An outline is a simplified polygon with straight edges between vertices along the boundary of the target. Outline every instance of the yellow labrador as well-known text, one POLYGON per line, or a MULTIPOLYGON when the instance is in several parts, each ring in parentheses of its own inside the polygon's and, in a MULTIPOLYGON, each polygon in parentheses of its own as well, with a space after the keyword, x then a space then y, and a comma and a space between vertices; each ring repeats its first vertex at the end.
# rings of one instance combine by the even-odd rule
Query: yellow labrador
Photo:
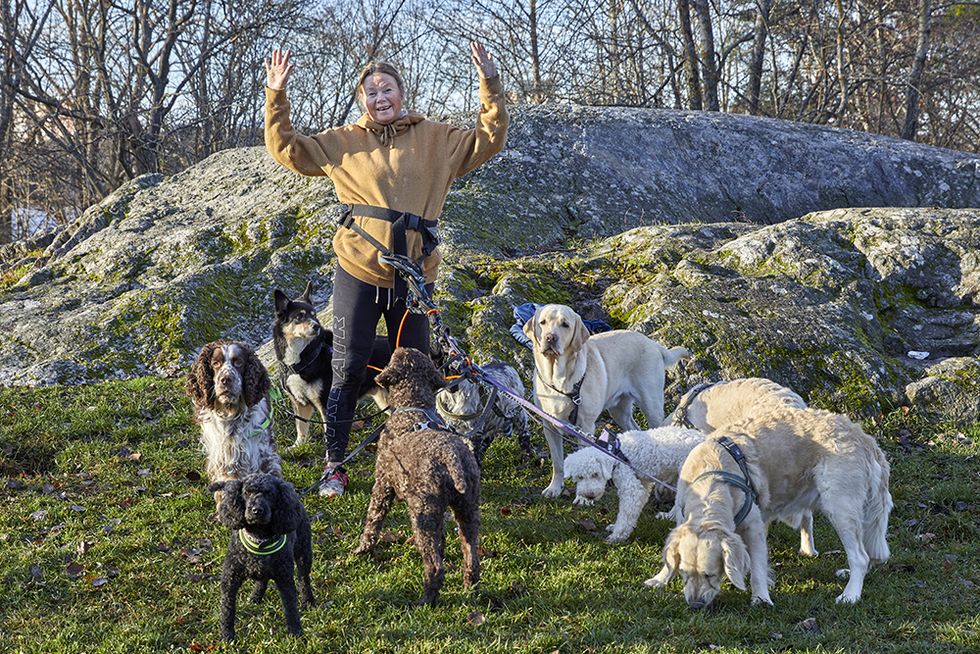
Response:
MULTIPOLYGON (((597 419, 606 408, 622 430, 639 430, 633 417, 634 404, 638 404, 651 428, 659 426, 664 419, 663 402, 665 369, 673 366, 690 353, 682 346, 668 349, 638 332, 619 330, 590 335, 579 316, 568 306, 551 304, 539 308, 522 329, 531 340, 535 363, 534 400, 545 412, 574 424, 590 435, 594 433, 597 419)), ((553 474, 550 484, 542 493, 547 497, 557 497, 564 486, 562 432, 546 422, 543 426, 552 462, 553 474)))
POLYGON ((645 584, 651 587, 663 587, 680 571, 686 601, 693 610, 708 606, 719 593, 723 573, 739 589, 745 590, 745 574, 750 573, 752 603, 772 604, 769 594, 769 571, 766 536, 768 522, 818 507, 827 517, 842 541, 849 567, 849 580, 837 603, 857 603, 871 561, 885 561, 890 555, 885 533, 893 501, 888 490, 889 465, 875 441, 845 416, 818 410, 785 408, 733 425, 728 431, 716 432, 691 451, 681 470, 675 507, 686 519, 668 534, 663 553, 663 569, 645 584), (735 455, 723 446, 723 437, 738 447, 745 460, 745 471, 737 464, 735 455), (736 519, 746 508, 747 512, 740 524, 736 519))

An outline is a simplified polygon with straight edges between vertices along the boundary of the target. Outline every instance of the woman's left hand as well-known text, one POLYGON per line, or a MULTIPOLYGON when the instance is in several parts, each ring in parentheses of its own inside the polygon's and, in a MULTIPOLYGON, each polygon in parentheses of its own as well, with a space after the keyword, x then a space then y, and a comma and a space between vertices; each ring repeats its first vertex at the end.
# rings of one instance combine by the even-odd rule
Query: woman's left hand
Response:
POLYGON ((491 55, 482 44, 476 41, 471 41, 471 60, 478 70, 482 78, 491 78, 498 75, 497 67, 491 55))

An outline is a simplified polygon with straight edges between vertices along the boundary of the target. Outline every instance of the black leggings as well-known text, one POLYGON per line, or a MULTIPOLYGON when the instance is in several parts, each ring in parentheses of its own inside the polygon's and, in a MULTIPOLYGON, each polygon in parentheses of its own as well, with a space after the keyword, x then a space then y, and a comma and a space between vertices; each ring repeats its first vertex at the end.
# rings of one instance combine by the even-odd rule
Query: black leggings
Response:
MULTIPOLYGON (((326 425, 325 434, 328 462, 338 462, 343 459, 348 445, 352 422, 374 344, 378 321, 383 315, 387 329, 389 343, 392 351, 398 346, 417 348, 425 353, 429 353, 429 327, 427 318, 420 314, 410 313, 406 316, 405 299, 393 299, 393 289, 380 288, 356 279, 337 265, 332 295, 333 303, 333 350, 332 367, 333 379, 326 405, 326 425)), ((429 284, 426 288, 431 293, 435 285, 429 284)))

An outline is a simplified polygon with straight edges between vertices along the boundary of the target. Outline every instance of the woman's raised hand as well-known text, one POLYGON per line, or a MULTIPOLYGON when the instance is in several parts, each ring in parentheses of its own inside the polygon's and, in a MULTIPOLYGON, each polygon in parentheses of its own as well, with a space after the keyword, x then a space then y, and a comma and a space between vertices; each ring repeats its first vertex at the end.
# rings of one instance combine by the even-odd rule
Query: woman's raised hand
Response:
POLYGON ((294 65, 290 60, 291 50, 287 50, 283 53, 281 49, 277 48, 272 53, 271 58, 267 57, 264 61, 264 65, 267 75, 267 80, 266 85, 275 90, 284 90, 286 86, 294 65))
POLYGON ((485 48, 482 44, 476 41, 471 41, 471 60, 478 70, 482 78, 491 78, 497 76, 498 72, 496 64, 493 60, 492 56, 485 48))

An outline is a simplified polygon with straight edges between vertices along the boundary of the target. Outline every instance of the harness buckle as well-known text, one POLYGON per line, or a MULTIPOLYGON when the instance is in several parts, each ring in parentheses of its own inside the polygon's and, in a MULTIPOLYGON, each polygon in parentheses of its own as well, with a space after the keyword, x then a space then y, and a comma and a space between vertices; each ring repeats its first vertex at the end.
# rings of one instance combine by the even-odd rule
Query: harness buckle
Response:
POLYGON ((345 203, 344 207, 345 207, 338 221, 339 226, 345 228, 349 228, 353 224, 354 220, 353 209, 353 205, 346 205, 345 203))

